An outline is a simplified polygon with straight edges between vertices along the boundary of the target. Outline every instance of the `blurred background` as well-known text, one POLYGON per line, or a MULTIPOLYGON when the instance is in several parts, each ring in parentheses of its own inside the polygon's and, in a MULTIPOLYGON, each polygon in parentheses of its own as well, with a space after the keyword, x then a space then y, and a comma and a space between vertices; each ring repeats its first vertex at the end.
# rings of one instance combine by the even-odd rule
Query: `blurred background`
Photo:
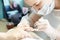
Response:
MULTIPOLYGON (((28 8, 30 7, 26 4, 25 4, 24 0, 12 0, 15 2, 11 2, 11 0, 10 1, 8 0, 0 0, 0 32, 5 32, 9 30, 7 29, 10 29, 14 27, 16 27, 16 25, 20 22, 21 18, 27 14, 28 13, 30 13, 28 8), (24 11, 24 13, 22 12, 22 8, 24 11), (28 12, 26 11, 25 10, 28 10, 28 12), (26 13, 25 14, 25 12, 26 12, 26 13), (19 15, 19 13, 20 13, 20 14, 19 15), (11 26, 11 24, 12 24, 12 25, 11 26), (23 8, 24 7, 24 9, 23 8)), ((56 6, 54 10, 48 15, 47 14, 44 18, 49 20, 49 21, 51 25, 52 26, 56 29, 60 31, 60 0, 55 0, 55 4, 56 2, 55 6, 56 6)), ((37 33, 37 35, 42 37, 46 40, 50 40, 50 39, 45 33, 41 32, 34 32, 36 35, 37 33), (42 36, 42 35, 43 35, 44 36, 42 36)))

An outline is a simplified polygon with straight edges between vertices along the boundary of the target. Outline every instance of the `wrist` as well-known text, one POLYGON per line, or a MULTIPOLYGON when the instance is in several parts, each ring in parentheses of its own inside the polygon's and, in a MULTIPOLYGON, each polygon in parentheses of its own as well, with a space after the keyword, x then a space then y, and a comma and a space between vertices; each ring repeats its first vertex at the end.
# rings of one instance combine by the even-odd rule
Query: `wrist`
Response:
POLYGON ((51 38, 54 39, 56 39, 56 31, 52 26, 50 26, 48 27, 43 31, 51 38))

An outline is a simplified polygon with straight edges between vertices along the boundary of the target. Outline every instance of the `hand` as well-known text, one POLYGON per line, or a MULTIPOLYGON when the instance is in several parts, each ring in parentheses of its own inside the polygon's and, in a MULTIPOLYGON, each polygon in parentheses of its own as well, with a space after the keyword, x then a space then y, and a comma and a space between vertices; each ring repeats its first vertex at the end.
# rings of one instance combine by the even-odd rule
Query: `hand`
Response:
POLYGON ((52 25, 49 24, 49 21, 46 19, 42 19, 44 18, 40 19, 39 18, 39 22, 38 20, 34 25, 36 29, 40 31, 43 31, 52 25))
POLYGON ((17 27, 20 31, 20 29, 27 31, 33 31, 33 29, 34 28, 30 27, 29 22, 27 18, 23 17, 21 21, 17 26, 17 27))
POLYGON ((0 32, 0 40, 6 40, 7 39, 7 35, 6 32, 0 32))
POLYGON ((32 38, 31 33, 30 35, 27 31, 21 30, 17 31, 19 32, 13 33, 6 33, 7 35, 7 40, 20 40, 24 38, 28 38, 26 37, 31 38, 32 38))

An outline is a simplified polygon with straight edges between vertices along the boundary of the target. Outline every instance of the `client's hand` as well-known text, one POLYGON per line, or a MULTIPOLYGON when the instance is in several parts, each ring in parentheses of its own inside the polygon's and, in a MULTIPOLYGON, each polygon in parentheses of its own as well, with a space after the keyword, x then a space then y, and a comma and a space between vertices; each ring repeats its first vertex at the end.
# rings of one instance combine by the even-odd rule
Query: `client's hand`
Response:
POLYGON ((31 34, 23 30, 21 30, 15 33, 7 33, 7 40, 20 40, 24 38, 28 38, 26 37, 31 38, 33 37, 30 35, 31 34))
POLYGON ((17 27, 20 31, 20 29, 27 31, 33 31, 33 30, 32 26, 31 28, 29 22, 27 18, 27 17, 24 16, 21 21, 17 26, 17 27))

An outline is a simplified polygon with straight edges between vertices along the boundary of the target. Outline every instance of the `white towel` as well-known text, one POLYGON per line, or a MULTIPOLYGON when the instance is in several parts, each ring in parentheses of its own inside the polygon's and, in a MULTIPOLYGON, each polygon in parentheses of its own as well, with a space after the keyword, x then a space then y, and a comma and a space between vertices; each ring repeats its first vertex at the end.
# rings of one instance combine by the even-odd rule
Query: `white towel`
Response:
POLYGON ((53 0, 49 0, 49 4, 47 0, 46 0, 43 7, 38 11, 38 14, 41 15, 46 15, 50 13, 51 13, 55 6, 55 1, 53 0))

